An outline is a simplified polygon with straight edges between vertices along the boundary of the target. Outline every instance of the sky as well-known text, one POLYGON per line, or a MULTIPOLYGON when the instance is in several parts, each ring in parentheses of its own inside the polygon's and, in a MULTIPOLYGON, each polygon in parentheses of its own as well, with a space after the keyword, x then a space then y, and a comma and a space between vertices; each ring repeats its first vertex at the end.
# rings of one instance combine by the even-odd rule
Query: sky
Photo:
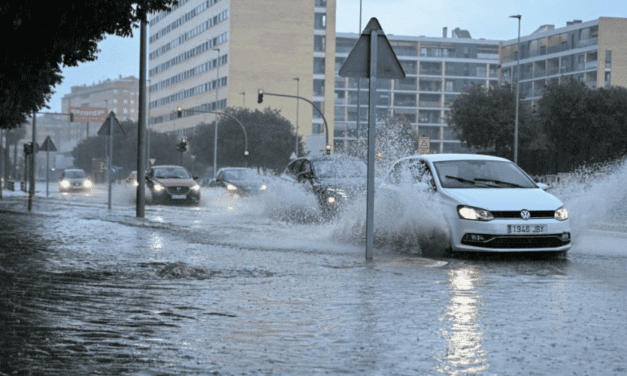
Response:
MULTIPOLYGON (((519 14, 522 16, 521 23, 521 36, 529 35, 542 25, 553 24, 556 28, 565 27, 567 21, 580 20, 584 22, 603 17, 627 17, 627 0, 604 0, 600 1, 580 0, 410 0, 337 0, 336 31, 359 33, 360 1, 362 12, 362 30, 372 17, 376 17, 386 34, 413 36, 442 37, 443 28, 447 26, 449 38, 452 30, 458 27, 469 31, 473 39, 509 40, 518 38, 518 20, 508 16, 519 14)), ((100 52, 96 61, 79 64, 79 67, 67 67, 62 70, 63 82, 54 88, 55 93, 47 104, 51 111, 61 111, 61 98, 71 91, 71 87, 85 84, 89 85, 108 78, 113 79, 133 75, 139 78, 139 28, 132 37, 126 38, 107 36, 99 45, 100 52)))

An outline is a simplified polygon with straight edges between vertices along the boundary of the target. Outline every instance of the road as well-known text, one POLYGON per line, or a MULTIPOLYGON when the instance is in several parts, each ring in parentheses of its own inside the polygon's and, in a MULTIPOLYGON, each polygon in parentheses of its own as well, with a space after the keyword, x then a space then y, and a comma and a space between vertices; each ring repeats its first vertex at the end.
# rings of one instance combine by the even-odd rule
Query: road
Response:
POLYGON ((136 218, 132 190, 115 185, 113 209, 107 210, 107 193, 101 187, 91 195, 60 195, 52 185, 49 199, 39 184, 33 212, 27 213, 25 195, 7 192, 0 205, 0 275, 3 287, 0 293, 1 374, 215 374, 236 375, 245 374, 498 375, 627 375, 627 253, 623 245, 627 234, 615 218, 599 216, 577 224, 573 248, 565 259, 518 255, 453 258, 425 257, 424 237, 413 238, 404 232, 379 237, 373 264, 366 263, 357 210, 328 223, 317 221, 305 198, 281 192, 262 198, 231 199, 214 190, 202 189, 203 202, 199 207, 147 206, 145 219, 136 218), (300 215, 285 215, 296 210, 300 215))

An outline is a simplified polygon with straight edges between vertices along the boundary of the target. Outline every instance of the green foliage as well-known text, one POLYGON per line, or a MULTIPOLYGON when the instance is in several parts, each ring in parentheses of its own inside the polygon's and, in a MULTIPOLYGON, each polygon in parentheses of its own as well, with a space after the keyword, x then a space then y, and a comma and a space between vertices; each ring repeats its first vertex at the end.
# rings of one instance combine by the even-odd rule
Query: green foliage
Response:
MULTIPOLYGON (((121 177, 125 177, 130 171, 137 170, 137 145, 138 125, 134 122, 122 122, 121 125, 125 131, 125 135, 115 135, 113 145, 113 165, 122 167, 121 177)), ((75 167, 83 169, 88 172, 92 172, 92 160, 105 160, 108 151, 107 136, 94 136, 86 139, 79 143, 73 151, 74 161, 75 167)), ((178 141, 173 135, 151 131, 147 131, 147 136, 150 140, 150 157, 156 159, 155 164, 173 164, 178 165, 180 162, 180 154, 176 150, 176 145, 178 141)))
POLYGON ((591 89, 583 83, 571 80, 566 80, 560 84, 551 84, 545 88, 543 97, 537 102, 537 111, 539 123, 542 127, 548 142, 554 151, 555 165, 556 170, 561 171, 571 170, 582 165, 610 161, 624 156, 627 143, 627 88, 617 87, 591 89))
POLYGON ((107 34, 122 36, 131 36, 133 30, 149 12, 167 10, 176 0, 96 0, 72 2, 53 0, 46 1, 24 0, 5 0, 0 7, 0 31, 3 36, 3 58, 0 64, 0 81, 2 85, 0 93, 0 128, 13 128, 24 122, 27 116, 43 108, 53 92, 52 88, 62 81, 61 68, 96 59, 97 45, 107 34))
MULTIPOLYGON (((513 159, 515 124, 516 91, 507 83, 486 89, 478 85, 474 85, 457 97, 450 108, 448 123, 455 131, 457 136, 467 147, 481 151, 493 153, 498 156, 513 159)), ((534 123, 532 113, 529 107, 522 104, 519 107, 519 148, 542 147, 537 138, 538 128, 534 123)))
MULTIPOLYGON (((234 166, 243 166, 260 167, 280 171, 286 166, 295 147, 295 134, 293 125, 281 115, 279 110, 267 108, 263 111, 229 107, 223 111, 229 116, 221 116, 218 125, 218 136, 217 167, 234 166), (245 156, 245 142, 244 133, 239 123, 231 117, 237 118, 246 130, 248 138, 248 145, 249 157, 245 156)), ((199 124, 195 129, 195 133, 188 136, 188 143, 191 153, 196 156, 196 163, 209 167, 213 167, 215 122, 208 124, 199 124)), ((303 151, 302 141, 299 136, 299 154, 302 155, 303 151)))

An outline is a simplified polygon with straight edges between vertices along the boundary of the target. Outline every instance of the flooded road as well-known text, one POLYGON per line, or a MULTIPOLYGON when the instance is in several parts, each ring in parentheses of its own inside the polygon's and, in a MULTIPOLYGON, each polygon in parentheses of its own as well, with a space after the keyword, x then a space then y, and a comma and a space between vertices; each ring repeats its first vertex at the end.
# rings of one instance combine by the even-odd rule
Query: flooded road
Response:
POLYGON ((269 207, 261 200, 230 200, 213 191, 203 190, 203 205, 196 207, 148 206, 145 219, 136 218, 131 196, 119 186, 112 211, 107 209, 105 191, 89 196, 58 196, 37 199, 32 213, 26 213, 24 197, 5 197, 0 203, 0 357, 0 374, 135 374, 139 375, 186 374, 248 375, 253 374, 492 375, 576 374, 581 375, 627 375, 627 252, 623 245, 627 234, 606 221, 588 222, 567 258, 512 256, 449 258, 428 258, 396 243, 378 245, 374 263, 366 264, 363 245, 345 233, 354 227, 345 217, 329 223, 268 215, 269 207))

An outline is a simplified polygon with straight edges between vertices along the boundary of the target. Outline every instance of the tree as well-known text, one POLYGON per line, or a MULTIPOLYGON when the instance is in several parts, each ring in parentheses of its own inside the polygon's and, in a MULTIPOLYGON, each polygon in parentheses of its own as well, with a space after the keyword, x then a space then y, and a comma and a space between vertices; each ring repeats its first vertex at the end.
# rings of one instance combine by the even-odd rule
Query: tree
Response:
POLYGON ((62 81, 61 67, 76 66, 81 62, 92 61, 97 58, 97 45, 107 33, 124 37, 132 35, 132 31, 150 12, 167 10, 177 0, 96 0, 73 2, 54 0, 46 1, 24 0, 6 0, 0 7, 0 31, 3 36, 3 58, 0 64, 0 80, 2 87, 0 94, 0 128, 13 128, 24 122, 27 116, 43 108, 53 92, 52 88, 62 81))
POLYGON ((627 89, 618 87, 591 89, 583 83, 573 80, 565 80, 561 83, 548 85, 545 89, 543 96, 538 102, 537 107, 538 120, 554 153, 555 172, 571 170, 584 164, 591 164, 609 161, 624 156, 627 139, 627 89))
MULTIPOLYGON (((264 111, 229 107, 223 111, 230 116, 220 116, 218 127, 218 137, 217 166, 243 166, 247 165, 280 171, 287 165, 290 156, 294 150, 295 136, 294 126, 275 109, 265 108, 264 111), (240 124, 231 117, 237 118, 246 130, 248 138, 248 145, 249 157, 245 156, 245 138, 240 124)), ((215 122, 208 124, 199 124, 192 135, 188 135, 188 141, 191 153, 197 157, 196 162, 208 166, 213 166, 215 122)), ((299 135, 299 155, 303 150, 302 141, 299 135)))
MULTIPOLYGON (((117 177, 124 176, 137 169, 137 139, 138 127, 136 122, 121 122, 121 125, 125 132, 125 135, 115 135, 113 145, 113 165, 121 167, 121 171, 117 177)), ((93 163, 91 162, 100 160, 104 162, 108 153, 107 142, 107 136, 93 136, 82 141, 73 149, 74 166, 83 169, 89 173, 94 174, 98 171, 92 171, 93 163)), ((157 164, 179 164, 179 157, 176 148, 177 140, 173 135, 151 131, 149 131, 150 145, 150 156, 155 159, 157 164)))
POLYGON ((7 130, 6 137, 6 147, 4 151, 4 156, 5 170, 4 168, 5 181, 7 181, 10 175, 14 177, 16 176, 16 169, 18 152, 17 151, 17 143, 25 137, 27 132, 26 127, 27 124, 22 124, 14 129, 7 130), (9 153, 9 148, 12 144, 14 148, 14 162, 12 168, 9 163, 10 162, 9 153))
MULTIPOLYGON (((448 122, 453 128, 459 140, 470 148, 485 152, 492 152, 498 156, 513 159, 514 150, 515 118, 516 94, 511 85, 507 83, 503 85, 497 85, 486 89, 479 85, 473 85, 456 98, 450 108, 448 122)), ((519 148, 539 148, 543 146, 537 139, 539 128, 533 121, 533 117, 530 107, 521 102, 519 109, 519 124, 518 135, 519 148)))

